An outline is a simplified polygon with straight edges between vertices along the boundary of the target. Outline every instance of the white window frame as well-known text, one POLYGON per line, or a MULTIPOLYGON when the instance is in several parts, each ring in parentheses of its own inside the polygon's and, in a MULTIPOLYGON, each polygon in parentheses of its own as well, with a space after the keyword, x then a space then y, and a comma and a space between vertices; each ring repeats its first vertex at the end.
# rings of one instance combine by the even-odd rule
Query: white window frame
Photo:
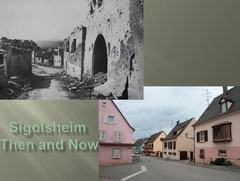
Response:
POLYGON ((99 130, 99 140, 105 140, 106 138, 106 131, 104 130, 99 130))
POLYGON ((114 141, 121 141, 122 137, 122 132, 118 131, 114 131, 113 138, 114 141))
POLYGON ((112 151, 112 158, 115 159, 121 159, 122 157, 122 149, 118 148, 113 148, 112 151))
POLYGON ((104 122, 108 124, 117 124, 117 117, 115 116, 105 116, 104 118, 104 122), (111 122, 110 119, 109 118, 111 118, 111 122))
POLYGON ((227 155, 227 151, 223 149, 221 150, 220 148, 219 152, 219 156, 226 156, 227 155), (221 153, 222 151, 226 153, 221 153))
POLYGON ((102 107, 106 107, 106 104, 108 103, 104 102, 102 103, 102 107))
POLYGON ((199 138, 200 136, 199 140, 201 143, 205 142, 205 132, 203 131, 198 134, 200 135, 199 138))

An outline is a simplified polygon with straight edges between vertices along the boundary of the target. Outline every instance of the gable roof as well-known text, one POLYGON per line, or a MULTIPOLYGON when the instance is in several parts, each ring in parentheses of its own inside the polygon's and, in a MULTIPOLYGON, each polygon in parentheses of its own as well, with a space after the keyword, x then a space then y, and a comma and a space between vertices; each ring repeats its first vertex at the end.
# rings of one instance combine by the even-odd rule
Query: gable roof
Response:
POLYGON ((205 123, 211 120, 222 116, 231 113, 235 112, 240 110, 240 86, 237 86, 233 88, 215 98, 203 113, 198 120, 193 126, 194 126, 205 123), (221 99, 226 99, 224 100, 232 102, 232 104, 229 109, 225 113, 221 113, 220 106, 219 102, 220 104, 221 99))
POLYGON ((113 104, 115 106, 122 116, 131 129, 133 129, 134 132, 135 130, 129 123, 125 117, 117 106, 112 99, 111 101, 113 104))
POLYGON ((185 129, 188 125, 194 118, 192 118, 188 120, 181 123, 180 123, 173 128, 167 136, 163 139, 164 141, 176 138, 181 135, 181 134, 185 129))
POLYGON ((140 138, 142 139, 138 139, 135 143, 135 145, 140 146, 149 138, 140 138))
POLYGON ((148 138, 147 137, 147 141, 144 143, 153 143, 158 137, 161 133, 164 133, 164 131, 160 131, 160 132, 153 134, 148 138))

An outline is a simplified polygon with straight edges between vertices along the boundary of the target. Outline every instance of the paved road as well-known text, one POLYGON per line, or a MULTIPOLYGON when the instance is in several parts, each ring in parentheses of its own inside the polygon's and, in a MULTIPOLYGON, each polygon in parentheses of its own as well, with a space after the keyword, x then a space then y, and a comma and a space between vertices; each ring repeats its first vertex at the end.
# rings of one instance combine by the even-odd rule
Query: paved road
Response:
POLYGON ((32 71, 35 76, 36 74, 36 82, 32 85, 33 89, 33 90, 20 95, 18 99, 38 100, 65 100, 70 99, 67 92, 63 89, 60 82, 54 78, 54 76, 62 71, 62 69, 60 69, 49 67, 45 67, 37 65, 33 65, 32 71))
POLYGON ((234 181, 240 181, 240 172, 223 170, 214 169, 210 168, 206 168, 188 165, 176 162, 167 161, 161 160, 154 158, 141 156, 141 161, 138 163, 119 166, 104 167, 100 167, 100 177, 105 177, 117 179, 119 180, 125 177, 141 170, 141 165, 144 165, 147 169, 147 171, 141 174, 129 179, 129 181, 184 181, 188 180, 193 181, 227 181, 225 180, 234 181))

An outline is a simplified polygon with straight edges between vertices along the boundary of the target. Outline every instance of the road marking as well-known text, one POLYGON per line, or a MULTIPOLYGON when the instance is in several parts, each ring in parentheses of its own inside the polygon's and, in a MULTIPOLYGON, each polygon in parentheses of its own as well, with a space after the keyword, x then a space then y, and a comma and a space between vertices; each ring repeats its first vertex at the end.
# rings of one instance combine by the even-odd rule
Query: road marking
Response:
POLYGON ((125 181, 140 174, 147 171, 146 167, 145 166, 141 166, 141 171, 135 173, 122 179, 121 180, 121 181, 125 181))

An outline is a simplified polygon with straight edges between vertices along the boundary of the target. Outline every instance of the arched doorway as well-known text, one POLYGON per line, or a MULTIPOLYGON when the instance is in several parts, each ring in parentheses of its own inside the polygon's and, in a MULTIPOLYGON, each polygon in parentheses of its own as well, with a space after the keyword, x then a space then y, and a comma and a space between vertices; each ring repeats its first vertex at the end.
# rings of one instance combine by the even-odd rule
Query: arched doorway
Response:
POLYGON ((93 73, 94 75, 101 72, 103 73, 107 73, 108 65, 107 48, 105 40, 103 36, 103 35, 99 34, 97 38, 94 45, 93 56, 93 73))

